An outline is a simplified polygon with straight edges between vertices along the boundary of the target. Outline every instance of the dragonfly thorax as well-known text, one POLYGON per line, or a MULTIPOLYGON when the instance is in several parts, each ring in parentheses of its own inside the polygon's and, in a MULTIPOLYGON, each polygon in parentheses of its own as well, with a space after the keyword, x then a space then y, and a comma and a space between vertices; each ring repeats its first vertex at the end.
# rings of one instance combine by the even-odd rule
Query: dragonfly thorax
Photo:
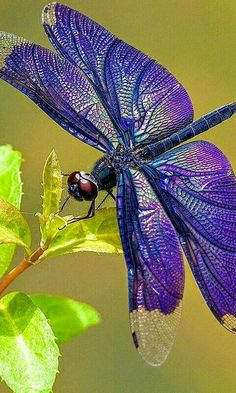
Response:
POLYGON ((115 187, 117 182, 117 176, 122 169, 129 167, 138 168, 139 166, 139 162, 135 156, 133 151, 129 148, 124 147, 119 145, 117 149, 113 152, 108 154, 104 157, 97 161, 92 171, 92 175, 96 180, 99 190, 106 190, 108 191, 115 187))
POLYGON ((116 185, 117 180, 116 173, 114 169, 109 162, 106 157, 103 157, 97 161, 94 166, 92 171, 92 175, 96 180, 99 190, 104 190, 108 191, 115 187, 116 185))
POLYGON ((137 168, 139 167, 139 163, 132 149, 130 148, 119 145, 117 149, 112 153, 107 154, 107 159, 109 163, 114 169, 116 173, 118 173, 123 169, 129 167, 137 168))

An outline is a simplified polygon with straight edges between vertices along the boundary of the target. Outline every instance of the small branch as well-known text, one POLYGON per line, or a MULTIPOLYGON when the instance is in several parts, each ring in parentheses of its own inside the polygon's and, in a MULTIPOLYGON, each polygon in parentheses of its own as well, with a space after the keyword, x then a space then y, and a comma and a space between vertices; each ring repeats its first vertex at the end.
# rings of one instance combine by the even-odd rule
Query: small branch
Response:
POLYGON ((39 259, 42 254, 43 254, 45 250, 40 247, 31 255, 30 259, 30 263, 29 261, 30 265, 31 265, 39 259))
POLYGON ((19 276, 26 270, 36 262, 43 253, 44 251, 43 249, 39 247, 31 256, 29 259, 25 259, 22 261, 0 281, 0 294, 19 276))

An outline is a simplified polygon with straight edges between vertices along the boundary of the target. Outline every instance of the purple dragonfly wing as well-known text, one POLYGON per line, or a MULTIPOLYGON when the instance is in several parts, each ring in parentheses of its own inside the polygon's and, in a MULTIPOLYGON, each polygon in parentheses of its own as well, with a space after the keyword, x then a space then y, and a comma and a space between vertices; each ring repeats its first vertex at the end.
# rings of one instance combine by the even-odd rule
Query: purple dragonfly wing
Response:
POLYGON ((29 42, 22 38, 17 37, 11 34, 0 32, 0 77, 24 93, 30 98, 58 123, 74 136, 104 152, 113 150, 115 145, 118 141, 116 133, 113 124, 89 80, 79 68, 74 67, 71 63, 48 50, 29 42))
POLYGON ((180 317, 184 282, 184 274, 183 263, 177 236, 175 230, 146 178, 139 170, 127 169, 119 177, 118 185, 117 206, 119 227, 128 270, 130 319, 132 334, 135 346, 145 361, 152 365, 159 365, 164 362, 172 346, 175 336, 180 317))
POLYGON ((236 332, 236 179, 232 169, 227 159, 221 151, 211 143, 201 141, 189 143, 167 153, 151 164, 159 180, 156 182, 157 188, 162 189, 162 202, 165 208, 169 210, 169 214, 172 218, 174 224, 179 233, 182 245, 196 280, 205 299, 210 309, 221 324, 231 331, 236 332))
POLYGON ((44 28, 52 44, 60 54, 72 63, 81 68, 96 86, 101 87, 105 90, 106 86, 104 82, 104 66, 106 57, 109 49, 116 40, 116 37, 104 28, 84 15, 64 5, 54 2, 45 6, 42 15, 42 20, 44 28))
POLYGON ((43 15, 43 24, 51 42, 61 55, 65 57, 72 63, 80 67, 90 78, 109 112, 117 120, 124 144, 132 147, 141 144, 145 144, 162 139, 184 127, 193 120, 193 110, 190 98, 181 84, 176 80, 172 74, 161 65, 141 52, 122 41, 91 19, 78 12, 58 3, 51 3, 44 8, 43 15))

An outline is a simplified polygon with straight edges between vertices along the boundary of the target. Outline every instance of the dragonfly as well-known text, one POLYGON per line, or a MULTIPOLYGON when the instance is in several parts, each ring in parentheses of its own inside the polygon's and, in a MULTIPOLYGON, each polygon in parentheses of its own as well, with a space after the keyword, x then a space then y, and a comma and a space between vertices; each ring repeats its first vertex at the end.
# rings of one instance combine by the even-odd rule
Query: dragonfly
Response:
MULTIPOLYGON (((230 163, 217 147, 206 141, 193 141, 181 144, 231 117, 236 111, 236 103, 232 102, 194 121, 192 104, 189 95, 184 88, 169 71, 156 61, 123 41, 88 17, 64 5, 53 2, 44 8, 42 16, 43 26, 54 48, 54 52, 9 33, 0 32, 0 77, 25 94, 62 127, 77 139, 99 150, 104 155, 95 164, 90 174, 82 171, 75 171, 68 176, 68 193, 78 201, 87 200, 91 203, 88 213, 83 219, 92 217, 96 212, 95 202, 100 191, 105 191, 107 196, 113 196, 113 189, 117 189, 116 202, 118 223, 128 274, 129 307, 131 332, 135 346, 145 361, 151 365, 161 365, 166 359, 172 347, 180 319, 184 285, 183 253, 185 254, 204 299, 215 317, 229 331, 236 332, 236 180, 230 163)), ((70 222, 82 219, 78 217, 70 222)))

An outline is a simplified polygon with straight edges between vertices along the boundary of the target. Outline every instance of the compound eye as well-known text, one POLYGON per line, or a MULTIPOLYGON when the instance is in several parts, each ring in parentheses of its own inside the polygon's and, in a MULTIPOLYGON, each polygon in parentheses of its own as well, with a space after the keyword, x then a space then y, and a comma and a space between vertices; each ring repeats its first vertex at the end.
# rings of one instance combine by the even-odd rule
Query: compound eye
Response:
POLYGON ((81 178, 80 172, 78 171, 74 171, 76 172, 72 172, 69 176, 67 180, 67 182, 69 186, 74 184, 78 184, 81 178))
POLYGON ((94 200, 97 196, 98 192, 98 187, 95 181, 90 177, 91 175, 83 172, 75 171, 69 175, 67 182, 68 182, 68 193, 76 199, 81 201, 84 200, 90 201, 94 200))
POLYGON ((90 201, 88 200, 93 200, 97 197, 98 191, 97 185, 95 183, 88 179, 81 178, 79 184, 79 190, 84 199, 90 201))
POLYGON ((96 184, 91 181, 91 180, 81 178, 80 181, 79 188, 82 195, 83 193, 85 200, 87 196, 90 200, 90 196, 92 199, 96 198, 97 194, 97 188, 96 184))

